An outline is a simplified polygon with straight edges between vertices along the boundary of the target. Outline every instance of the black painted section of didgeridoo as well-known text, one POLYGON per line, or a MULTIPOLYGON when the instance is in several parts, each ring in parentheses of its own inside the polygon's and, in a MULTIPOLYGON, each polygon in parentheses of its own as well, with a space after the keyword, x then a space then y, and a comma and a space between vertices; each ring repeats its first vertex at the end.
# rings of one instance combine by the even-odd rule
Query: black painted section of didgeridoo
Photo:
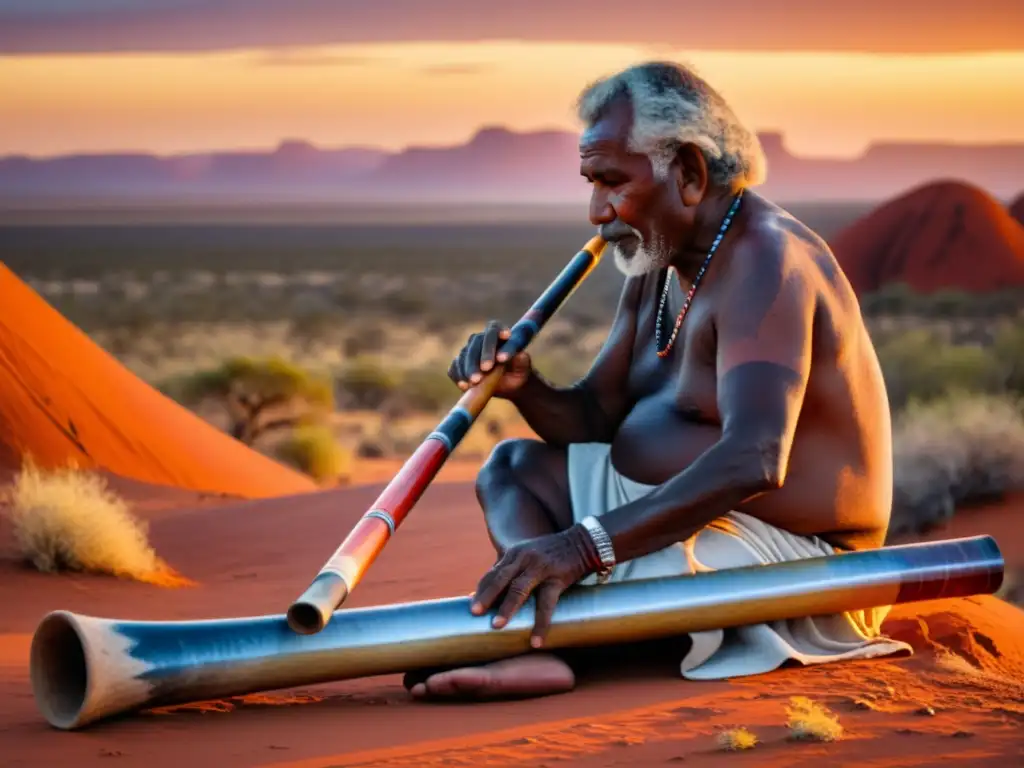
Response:
POLYGON ((510 330, 510 334, 509 338, 499 346, 499 351, 507 353, 511 358, 526 348, 533 339, 539 332, 539 326, 537 322, 531 318, 518 321, 510 330))
POLYGON ((301 597, 290 606, 287 613, 288 626, 295 632, 301 634, 314 634, 322 630, 329 620, 334 611, 348 595, 348 588, 345 582, 337 573, 325 572, 318 575, 301 597))
POLYGON ((595 256, 583 248, 576 254, 536 301, 526 315, 511 328, 509 339, 502 343, 499 349, 513 356, 523 350, 539 332, 541 326, 546 323, 566 300, 594 262, 595 256))
POLYGON ((571 293, 594 262, 595 256, 583 248, 566 265, 562 271, 535 302, 531 309, 531 313, 536 320, 541 323, 546 322, 571 293))
POLYGON ((460 408, 450 410, 434 431, 443 435, 448 439, 448 446, 449 453, 462 440, 472 426, 473 420, 468 412, 460 408))
POLYGON ((886 555, 893 558, 896 563, 912 569, 915 575, 910 577, 901 585, 897 599, 898 603, 942 599, 995 593, 1001 585, 1004 575, 1004 560, 995 539, 990 536, 978 536, 964 539, 939 542, 934 547, 920 545, 904 547, 896 546, 887 548, 886 555))

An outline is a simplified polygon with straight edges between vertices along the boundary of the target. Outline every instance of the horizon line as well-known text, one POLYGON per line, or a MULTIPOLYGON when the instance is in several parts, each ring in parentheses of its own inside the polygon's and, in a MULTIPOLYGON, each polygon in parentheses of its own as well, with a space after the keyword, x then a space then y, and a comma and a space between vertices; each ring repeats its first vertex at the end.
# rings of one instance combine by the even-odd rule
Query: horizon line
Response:
MULTIPOLYGON (((578 135, 578 132, 559 127, 528 129, 519 130, 498 124, 481 123, 466 140, 443 143, 423 144, 409 143, 398 149, 394 149, 362 143, 330 145, 318 144, 311 140, 299 137, 282 137, 274 144, 224 146, 202 149, 162 152, 140 148, 126 148, 102 151, 72 150, 55 153, 0 152, 0 162, 17 159, 36 161, 58 160, 76 157, 143 156, 161 159, 170 159, 210 155, 252 153, 271 154, 288 145, 305 145, 321 152, 368 152, 388 156, 396 156, 409 151, 424 150, 451 150, 467 146, 484 133, 498 131, 515 136, 534 136, 542 134, 578 135)), ((905 146, 975 148, 1024 147, 1024 139, 999 141, 976 141, 952 139, 943 140, 877 139, 868 141, 861 152, 850 155, 820 155, 794 152, 787 144, 785 131, 776 129, 763 129, 754 131, 761 141, 769 137, 776 137, 787 154, 796 159, 831 161, 853 161, 864 158, 872 149, 889 146, 900 147, 905 146)))

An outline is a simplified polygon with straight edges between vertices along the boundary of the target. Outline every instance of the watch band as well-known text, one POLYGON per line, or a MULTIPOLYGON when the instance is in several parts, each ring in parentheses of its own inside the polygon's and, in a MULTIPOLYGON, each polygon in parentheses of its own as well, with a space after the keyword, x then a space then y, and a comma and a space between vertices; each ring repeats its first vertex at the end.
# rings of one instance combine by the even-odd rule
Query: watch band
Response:
POLYGON ((606 583, 616 563, 615 555, 611 540, 605 529, 595 517, 591 515, 583 518, 580 523, 588 532, 597 550, 602 566, 596 573, 598 584, 606 583))

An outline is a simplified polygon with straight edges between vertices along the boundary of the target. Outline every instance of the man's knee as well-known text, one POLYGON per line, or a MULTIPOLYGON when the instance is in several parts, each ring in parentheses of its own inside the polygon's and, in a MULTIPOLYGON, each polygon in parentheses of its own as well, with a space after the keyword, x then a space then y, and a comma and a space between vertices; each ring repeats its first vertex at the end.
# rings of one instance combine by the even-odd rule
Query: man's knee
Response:
POLYGON ((538 464, 538 455, 542 449, 548 447, 539 441, 526 438, 512 438, 503 440, 496 444, 478 474, 476 483, 478 492, 495 485, 519 484, 535 471, 538 464))
POLYGON ((563 499, 568 495, 566 451, 535 439, 523 438, 511 438, 499 442, 477 475, 477 493, 514 486, 526 489, 550 504, 563 499))

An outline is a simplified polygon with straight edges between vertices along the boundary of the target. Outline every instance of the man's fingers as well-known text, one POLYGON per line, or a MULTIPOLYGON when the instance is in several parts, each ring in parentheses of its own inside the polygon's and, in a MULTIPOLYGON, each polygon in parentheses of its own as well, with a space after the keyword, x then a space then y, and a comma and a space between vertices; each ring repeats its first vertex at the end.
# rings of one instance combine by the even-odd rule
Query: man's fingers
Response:
POLYGON ((495 321, 491 321, 488 325, 484 333, 480 361, 480 369, 483 371, 489 371, 493 366, 495 361, 495 357, 499 341, 499 334, 501 329, 501 325, 495 321))
POLYGON ((534 626, 531 637, 531 647, 540 648, 544 642, 550 629, 553 614, 562 590, 557 584, 546 582, 536 592, 536 606, 534 626))
POLYGON ((480 368, 481 354, 485 334, 481 333, 473 336, 466 346, 462 362, 462 372, 469 382, 473 384, 480 380, 481 376, 479 372, 480 368))
POLYGON ((489 609, 497 598, 506 588, 519 569, 517 565, 517 557, 506 555, 481 578, 475 593, 471 610, 476 615, 480 615, 489 609))
MULTIPOLYGON (((503 328, 499 334, 499 339, 503 342, 508 340, 511 335, 511 329, 507 328, 503 328)), ((498 351, 496 358, 499 363, 507 361, 508 357, 508 353, 498 351)))
POLYGON ((537 583, 536 579, 528 570, 521 573, 511 581, 503 601, 492 624, 496 628, 500 628, 506 625, 527 600, 537 583))
POLYGON ((464 379, 460 371, 460 357, 456 356, 452 361, 449 367, 447 374, 452 381, 457 384, 464 379))

